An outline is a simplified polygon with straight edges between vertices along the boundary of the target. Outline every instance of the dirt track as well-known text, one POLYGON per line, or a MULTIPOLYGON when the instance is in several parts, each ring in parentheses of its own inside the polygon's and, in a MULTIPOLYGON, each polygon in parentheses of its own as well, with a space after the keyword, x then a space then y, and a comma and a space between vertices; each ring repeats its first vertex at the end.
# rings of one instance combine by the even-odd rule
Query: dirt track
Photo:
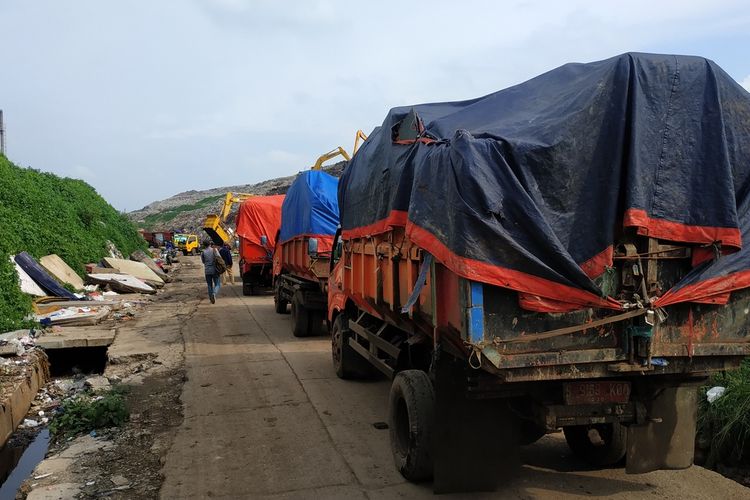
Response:
MULTIPOLYGON (((291 334, 290 317, 274 314, 272 296, 242 297, 240 285, 224 287, 215 306, 204 299, 184 330, 186 382, 183 389, 184 419, 175 436, 164 463, 165 480, 161 492, 162 498, 392 498, 432 498, 431 485, 406 483, 392 465, 387 430, 377 430, 372 423, 385 421, 388 381, 350 382, 337 379, 331 366, 328 338, 295 339, 291 334)), ((523 451, 524 465, 517 479, 494 494, 455 496, 462 498, 576 498, 604 496, 615 498, 750 498, 749 489, 699 466, 683 471, 665 471, 630 477, 621 469, 591 470, 572 457, 560 435, 550 435, 523 451)), ((187 262, 182 271, 184 281, 199 284, 200 264, 194 260, 187 262)))

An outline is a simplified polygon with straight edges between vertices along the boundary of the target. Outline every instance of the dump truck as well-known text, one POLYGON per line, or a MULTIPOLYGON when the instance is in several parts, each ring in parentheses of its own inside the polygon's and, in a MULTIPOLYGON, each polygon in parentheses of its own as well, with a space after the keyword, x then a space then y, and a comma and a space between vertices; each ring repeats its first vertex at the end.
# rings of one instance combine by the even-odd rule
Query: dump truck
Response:
POLYGON ((387 412, 394 463, 407 480, 432 480, 435 492, 491 490, 517 469, 519 447, 561 429, 571 452, 598 467, 624 462, 628 473, 687 468, 693 463, 698 389, 711 372, 734 369, 750 351, 750 95, 714 63, 701 57, 625 54, 602 62, 566 65, 514 87, 468 101, 393 108, 349 164, 339 182, 340 229, 335 238, 330 270, 328 303, 334 368, 339 378, 354 379, 382 374, 393 379, 387 412))
POLYGON ((237 217, 236 228, 236 233, 239 238, 239 268, 242 280, 244 295, 253 295, 257 287, 268 287, 272 285, 273 256, 276 243, 276 239, 281 223, 281 207, 284 200, 284 195, 256 196, 248 198, 241 203, 237 217))
POLYGON ((337 178, 319 170, 310 170, 299 174, 288 190, 282 206, 280 233, 276 240, 277 247, 273 259, 274 300, 276 313, 287 313, 287 306, 291 303, 292 331, 294 336, 299 337, 322 334, 327 314, 327 283, 332 242, 338 225, 337 178))
POLYGON ((159 231, 151 232, 143 230, 139 230, 139 232, 147 243, 152 247, 156 247, 157 248, 162 247, 168 242, 173 241, 173 233, 170 231, 159 231))
POLYGON ((198 252, 200 245, 197 235, 193 234, 180 233, 176 233, 174 236, 174 243, 176 248, 182 252, 184 256, 190 255, 194 255, 198 252))
POLYGON ((234 237, 232 228, 226 225, 234 205, 254 196, 254 194, 226 192, 225 199, 220 214, 211 214, 207 215, 203 223, 203 229, 217 246, 231 243, 234 237))

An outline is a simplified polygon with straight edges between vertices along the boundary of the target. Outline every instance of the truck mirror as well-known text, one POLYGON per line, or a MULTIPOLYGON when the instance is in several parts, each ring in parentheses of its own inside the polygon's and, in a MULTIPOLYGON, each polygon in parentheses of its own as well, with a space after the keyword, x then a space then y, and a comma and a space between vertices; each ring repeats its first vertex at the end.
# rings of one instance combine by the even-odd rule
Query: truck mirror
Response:
POLYGON ((268 243, 268 239, 266 235, 262 235, 261 237, 260 235, 260 245, 265 247, 268 243))
POLYGON ((310 238, 308 241, 308 255, 313 256, 317 256, 318 252, 318 242, 317 238, 310 238))

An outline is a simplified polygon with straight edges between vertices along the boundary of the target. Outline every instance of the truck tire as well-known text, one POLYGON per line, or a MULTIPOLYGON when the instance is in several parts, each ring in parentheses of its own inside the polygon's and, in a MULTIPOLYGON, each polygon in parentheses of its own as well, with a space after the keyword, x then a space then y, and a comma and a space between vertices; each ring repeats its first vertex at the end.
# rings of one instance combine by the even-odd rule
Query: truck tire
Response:
POLYGON ((275 287, 274 294, 274 298, 275 312, 279 314, 286 314, 287 310, 288 300, 281 298, 281 287, 280 282, 277 282, 275 287))
POLYGON ((627 427, 619 423, 601 424, 575 426, 567 426, 563 428, 565 438, 569 447, 574 454, 592 465, 599 467, 604 467, 616 464, 624 458, 627 450, 627 427))
POLYGON ((309 334, 312 336, 320 336, 324 334, 324 324, 326 317, 325 311, 315 310, 310 310, 309 314, 310 316, 310 323, 309 334))
POLYGON ((311 317, 311 311, 303 305, 303 299, 302 292, 298 291, 292 297, 291 308, 293 335, 296 337, 306 337, 310 335, 311 317))
POLYGON ((332 353, 332 358, 335 371, 337 376, 342 379, 361 379, 369 377, 372 371, 370 364, 351 347, 348 342, 351 335, 348 326, 348 318, 343 312, 335 318, 331 331, 332 353))
POLYGON ((427 374, 420 370, 406 370, 397 374, 392 383, 389 400, 389 423, 391 447, 396 467, 407 480, 415 482, 429 480, 433 474, 433 447, 432 442, 435 398, 432 384, 427 374))

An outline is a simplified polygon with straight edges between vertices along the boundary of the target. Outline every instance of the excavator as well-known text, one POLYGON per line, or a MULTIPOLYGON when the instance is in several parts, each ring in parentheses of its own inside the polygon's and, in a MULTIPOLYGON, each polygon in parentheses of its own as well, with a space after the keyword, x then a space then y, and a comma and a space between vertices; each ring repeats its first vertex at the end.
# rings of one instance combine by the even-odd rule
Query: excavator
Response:
POLYGON ((354 146, 352 151, 352 155, 349 155, 344 148, 340 146, 320 156, 310 170, 321 170, 324 163, 329 160, 338 156, 343 157, 346 161, 350 161, 352 156, 357 152, 361 141, 365 141, 367 137, 362 130, 358 130, 356 134, 354 146))
MULTIPOLYGON (((237 193, 227 192, 223 208, 220 214, 212 214, 207 216, 203 224, 203 228, 215 244, 221 245, 230 241, 233 237, 234 231, 226 225, 226 221, 231 211, 232 207, 235 203, 239 203, 255 195, 245 193, 237 193)), ((367 137, 362 130, 358 130, 355 136, 355 140, 352 155, 349 155, 344 148, 340 146, 320 156, 311 168, 313 170, 321 170, 324 163, 329 160, 338 156, 342 156, 347 162, 356 153, 361 143, 367 139, 367 137)))
POLYGON ((222 210, 220 214, 212 214, 207 216, 203 224, 203 228, 215 244, 220 245, 230 242, 233 238, 234 231, 226 225, 226 221, 230 214, 232 208, 235 203, 239 203, 255 195, 244 193, 237 193, 227 192, 222 210))

